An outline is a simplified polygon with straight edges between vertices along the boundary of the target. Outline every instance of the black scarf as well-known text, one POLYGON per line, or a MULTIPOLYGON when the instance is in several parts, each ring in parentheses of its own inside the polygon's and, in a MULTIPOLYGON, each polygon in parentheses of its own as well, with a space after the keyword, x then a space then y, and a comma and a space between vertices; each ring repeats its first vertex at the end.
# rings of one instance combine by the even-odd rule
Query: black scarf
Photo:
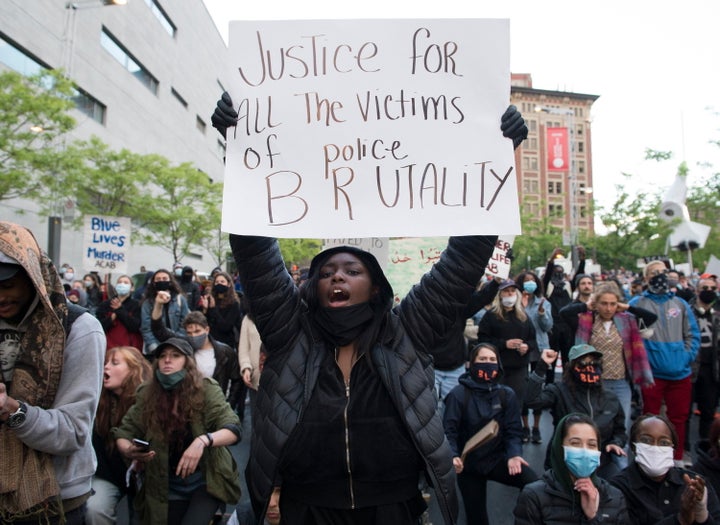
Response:
POLYGON ((370 322, 374 317, 374 313, 368 302, 358 304, 344 307, 322 307, 317 310, 314 317, 315 324, 319 329, 325 339, 338 347, 345 346, 356 340, 359 336, 367 327, 370 322))

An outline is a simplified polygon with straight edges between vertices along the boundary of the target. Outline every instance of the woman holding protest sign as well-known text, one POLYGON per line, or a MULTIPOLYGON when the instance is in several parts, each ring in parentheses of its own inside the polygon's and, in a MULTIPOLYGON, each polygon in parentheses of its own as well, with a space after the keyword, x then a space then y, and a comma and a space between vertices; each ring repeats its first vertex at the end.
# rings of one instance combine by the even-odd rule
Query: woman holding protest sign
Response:
MULTIPOLYGON (((456 523, 457 505, 452 454, 444 435, 433 390, 432 354, 436 343, 447 340, 450 328, 464 325, 464 311, 493 251, 496 236, 451 237, 442 255, 419 284, 393 309, 393 291, 374 255, 345 245, 326 250, 312 259, 307 283, 297 288, 287 270, 274 238, 231 235, 230 240, 239 275, 268 355, 258 389, 247 481, 257 516, 262 519, 274 486, 282 485, 280 508, 283 524, 416 524, 426 506, 417 484, 423 471, 430 479, 446 524, 456 523)), ((519 144, 528 133, 521 116, 513 106, 504 114, 501 129, 519 144)), ((211 121, 222 133, 237 122, 230 97, 225 93, 211 121)))

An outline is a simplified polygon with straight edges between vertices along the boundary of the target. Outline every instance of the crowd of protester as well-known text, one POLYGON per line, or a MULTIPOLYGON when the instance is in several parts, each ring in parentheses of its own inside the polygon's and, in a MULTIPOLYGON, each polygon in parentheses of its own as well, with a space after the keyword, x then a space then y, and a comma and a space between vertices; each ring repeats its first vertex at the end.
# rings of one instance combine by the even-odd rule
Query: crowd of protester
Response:
MULTIPOLYGON (((132 524, 210 524, 238 503, 243 480, 251 503, 233 512, 232 524, 409 525, 420 522, 432 497, 446 525, 457 523, 461 502, 468 525, 489 523, 486 489, 488 479, 522 489, 512 506, 518 524, 593 523, 720 523, 720 420, 714 419, 720 385, 718 276, 706 274, 686 277, 662 261, 649 261, 639 274, 622 269, 593 276, 584 272, 584 250, 579 249, 580 265, 569 274, 558 262, 559 248, 550 255, 545 272, 517 271, 514 279, 490 280, 483 276, 497 236, 452 236, 438 261, 399 304, 375 255, 349 246, 334 247, 317 254, 306 271, 285 267, 276 238, 229 235, 238 274, 234 278, 217 267, 205 283, 185 264, 145 273, 142 284, 123 274, 111 281, 91 272, 80 279, 69 265, 57 269, 23 226, 0 221, 0 467, 0 522, 60 524, 115 523, 119 499, 127 496, 132 524), (249 462, 239 468, 229 448, 242 438, 246 388, 250 390, 251 431, 249 462), (523 448, 548 441, 544 472, 533 471, 524 457, 523 448), (552 416, 553 435, 541 436, 538 423, 544 410, 552 416), (687 428, 697 406, 700 439, 692 443, 687 428)), ((517 147, 528 134, 523 118, 512 105, 501 118, 501 131, 517 147)), ((223 96, 212 124, 223 132, 235 119, 229 97, 223 96)))
MULTIPOLYGON (((687 278, 661 261, 650 261, 639 274, 623 269, 590 276, 579 269, 569 276, 557 262, 561 251, 552 252, 544 273, 522 270, 512 279, 489 281, 483 277, 451 331, 458 335, 436 343, 441 364, 461 345, 460 357, 436 370, 435 390, 462 502, 467 525, 488 524, 486 491, 488 479, 522 489, 515 508, 516 523, 572 522, 581 512, 589 522, 600 512, 611 523, 657 523, 671 515, 681 523, 711 523, 720 513, 716 493, 720 479, 720 423, 715 414, 720 388, 718 285, 715 275, 703 274, 687 278), (523 457, 523 445, 548 443, 543 473, 534 471, 523 457), (468 451, 463 448, 492 421, 498 422, 498 438, 468 451), (553 435, 541 436, 539 421, 545 411, 552 417, 553 435), (663 479, 667 504, 653 507, 658 481, 663 479), (694 413, 699 416, 698 439, 691 443, 688 426, 694 413), (640 433, 643 425, 665 438, 654 439, 640 433)), ((223 450, 240 438, 248 390, 251 414, 264 409, 255 403, 267 352, 238 277, 216 268, 208 280, 198 280, 191 267, 177 264, 172 271, 161 269, 145 273, 139 298, 134 281, 128 274, 105 280, 95 273, 76 281, 73 267, 60 267, 58 279, 68 302, 85 308, 98 322, 105 335, 105 367, 92 436, 98 463, 86 507, 85 523, 115 523, 118 500, 127 496, 129 516, 147 523, 163 523, 161 516, 218 522, 224 510, 238 502, 240 473, 230 455, 200 460, 202 449, 215 445, 223 450), (181 371, 188 406, 180 410, 176 391, 167 378, 181 371), (137 438, 169 446, 144 448, 131 440, 137 438), (139 385, 146 383, 153 394, 136 400, 139 385), (152 462, 158 453, 170 470, 157 470, 152 462), (197 414, 215 405, 213 422, 197 414), (202 378, 213 378, 213 391, 202 384, 202 378), (181 463, 190 463, 192 473, 183 474, 181 463), (163 361, 176 362, 163 373, 163 361), (208 468, 221 477, 208 479, 208 468), (132 419, 123 420, 133 405, 132 419)), ((238 510, 231 519, 240 525, 265 512, 267 523, 280 522, 279 486, 268 485, 270 492, 250 493, 253 505, 238 510)), ((306 486, 285 478, 285 509, 307 514, 306 486)), ((294 289, 318 279, 312 268, 287 272, 294 289)), ((306 455, 301 473, 320 460, 306 455)), ((320 436, 308 435, 309 443, 291 445, 305 449, 320 436)), ((325 404, 314 425, 329 416, 325 404)))

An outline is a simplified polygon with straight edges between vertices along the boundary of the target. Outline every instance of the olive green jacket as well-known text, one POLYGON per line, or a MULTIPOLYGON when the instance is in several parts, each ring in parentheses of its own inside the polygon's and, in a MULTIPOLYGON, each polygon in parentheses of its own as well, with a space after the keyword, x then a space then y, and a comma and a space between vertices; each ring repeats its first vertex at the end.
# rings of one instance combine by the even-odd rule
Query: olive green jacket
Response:
MULTIPOLYGON (((169 484, 168 462, 169 456, 168 445, 162 436, 153 434, 143 425, 141 416, 148 390, 142 385, 138 390, 135 404, 128 410, 119 427, 113 429, 114 438, 123 438, 131 440, 135 437, 149 441, 156 456, 145 465, 143 484, 134 500, 135 507, 144 525, 165 525, 167 521, 169 484)), ((205 450, 198 466, 201 470, 209 493, 224 502, 233 505, 239 500, 241 492, 239 473, 235 460, 227 447, 212 447, 205 450)), ((223 393, 216 381, 206 377, 203 382, 204 390, 204 404, 201 416, 191 422, 193 437, 216 431, 227 425, 240 425, 238 417, 226 401, 223 393)))

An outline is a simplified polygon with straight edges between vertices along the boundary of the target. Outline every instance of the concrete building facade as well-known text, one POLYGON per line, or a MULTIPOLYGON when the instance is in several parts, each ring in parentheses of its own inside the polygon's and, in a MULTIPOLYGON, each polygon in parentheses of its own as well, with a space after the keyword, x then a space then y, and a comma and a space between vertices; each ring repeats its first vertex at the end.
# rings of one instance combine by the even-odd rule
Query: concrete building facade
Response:
MULTIPOLYGON (((131 0, 125 5, 111 5, 111 0, 83 0, 66 2, 61 0, 3 0, 0 4, 0 66, 28 74, 40 67, 65 70, 79 88, 78 109, 71 112, 78 123, 70 138, 85 139, 95 135, 115 150, 126 149, 139 154, 155 153, 166 157, 174 164, 190 162, 215 181, 223 181, 224 142, 209 122, 215 103, 227 84, 222 78, 226 71, 227 47, 201 0, 131 0)), ((48 218, 41 216, 33 202, 11 201, 0 206, 0 219, 18 222, 31 228, 44 248, 48 244, 48 218)), ((152 269, 173 266, 172 254, 156 247, 133 245, 129 263, 129 273, 137 272, 143 266, 152 269)), ((66 262, 79 269, 82 233, 69 228, 67 220, 63 222, 59 265, 66 262)), ((182 262, 207 272, 217 264, 210 255, 198 247, 182 262)), ((72 216, 72 202, 58 203, 59 215, 72 216)), ((216 237, 220 232, 207 232, 216 237)))

